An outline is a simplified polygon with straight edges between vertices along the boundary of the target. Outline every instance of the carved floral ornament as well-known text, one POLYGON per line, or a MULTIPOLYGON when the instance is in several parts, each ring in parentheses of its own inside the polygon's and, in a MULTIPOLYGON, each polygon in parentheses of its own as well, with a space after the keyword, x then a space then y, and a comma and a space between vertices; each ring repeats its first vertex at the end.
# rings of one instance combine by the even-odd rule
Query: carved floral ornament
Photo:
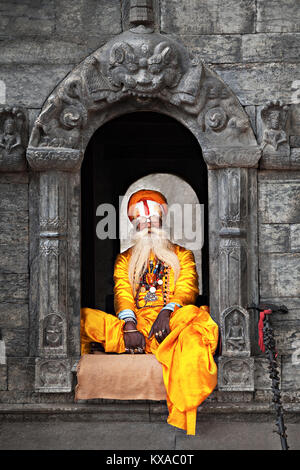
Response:
MULTIPOLYGON (((98 113, 105 112, 116 103, 130 104, 131 110, 150 110, 161 109, 167 114, 178 114, 178 107, 184 122, 189 122, 198 136, 204 150, 248 148, 249 166, 255 166, 260 156, 257 145, 248 117, 233 93, 214 72, 191 56, 183 45, 172 36, 157 33, 142 24, 113 39, 82 62, 59 86, 48 99, 40 115, 36 121, 31 135, 27 157, 32 167, 36 170, 36 159, 54 159, 52 149, 61 150, 61 156, 65 153, 65 160, 69 160, 70 150, 85 151, 86 140, 103 120, 98 113), (249 148, 253 150, 249 157, 249 148)), ((210 157, 216 160, 220 158, 212 153, 210 157)))

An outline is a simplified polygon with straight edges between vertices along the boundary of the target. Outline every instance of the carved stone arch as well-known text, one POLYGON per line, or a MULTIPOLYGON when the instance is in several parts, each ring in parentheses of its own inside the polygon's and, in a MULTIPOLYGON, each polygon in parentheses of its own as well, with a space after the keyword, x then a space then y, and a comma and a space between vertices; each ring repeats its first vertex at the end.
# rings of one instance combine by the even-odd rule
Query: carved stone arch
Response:
POLYGON ((30 218, 31 236, 30 257, 31 273, 30 286, 31 354, 37 358, 36 375, 37 391, 71 391, 71 366, 80 354, 80 170, 85 149, 93 133, 106 122, 123 114, 140 111, 153 111, 171 116, 187 127, 198 140, 208 169, 210 253, 210 306, 213 317, 218 321, 221 311, 233 305, 245 306, 250 302, 257 301, 257 281, 256 250, 256 203, 251 191, 255 194, 256 174, 260 153, 248 116, 234 94, 218 75, 202 62, 197 62, 179 40, 171 36, 154 32, 151 28, 140 25, 115 37, 80 63, 55 89, 46 102, 33 127, 27 152, 27 159, 31 168, 30 199, 30 218), (61 317, 65 332, 59 349, 50 343, 44 346, 42 329, 48 314, 56 314, 61 317), (61 370, 67 370, 70 375, 61 380, 61 370), (53 377, 54 373, 57 360, 57 382, 53 377))

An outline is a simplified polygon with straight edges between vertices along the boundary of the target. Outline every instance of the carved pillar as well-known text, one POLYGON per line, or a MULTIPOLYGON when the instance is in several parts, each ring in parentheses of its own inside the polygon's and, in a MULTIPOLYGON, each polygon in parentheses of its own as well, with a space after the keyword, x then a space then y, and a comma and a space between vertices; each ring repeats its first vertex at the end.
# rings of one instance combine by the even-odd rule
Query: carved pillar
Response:
MULTIPOLYGON (((70 253, 76 251, 79 259, 79 245, 70 243, 73 236, 72 231, 77 229, 73 226, 79 224, 79 217, 69 221, 69 214, 73 209, 74 204, 79 208, 79 191, 76 199, 69 200, 74 186, 74 173, 65 170, 73 169, 77 170, 81 160, 80 152, 75 150, 47 148, 41 149, 28 148, 27 157, 31 167, 37 173, 33 173, 34 198, 32 215, 37 218, 31 222, 32 230, 35 241, 31 248, 34 253, 31 254, 31 275, 35 282, 34 288, 36 293, 31 295, 31 309, 35 311, 35 320, 37 325, 36 338, 36 361, 35 390, 41 392, 70 392, 72 388, 71 377, 72 357, 76 352, 70 343, 69 332, 72 327, 72 304, 70 292, 73 286, 68 284, 71 278, 69 265, 70 259, 70 253)), ((80 285, 80 279, 76 286, 80 285)))
POLYGON ((257 230, 255 217, 256 207, 255 197, 252 192, 255 188, 256 170, 244 166, 255 165, 259 152, 247 152, 250 157, 245 162, 245 152, 241 151, 239 156, 236 150, 231 153, 227 152, 229 157, 226 162, 226 154, 222 156, 215 152, 205 153, 206 160, 211 169, 209 170, 210 264, 210 276, 211 308, 212 314, 219 323, 222 340, 222 355, 219 359, 218 370, 218 389, 226 391, 254 391, 254 358, 250 357, 253 346, 251 342, 252 325, 246 308, 249 303, 256 301, 257 266, 253 267, 253 258, 256 252, 256 234, 257 230))

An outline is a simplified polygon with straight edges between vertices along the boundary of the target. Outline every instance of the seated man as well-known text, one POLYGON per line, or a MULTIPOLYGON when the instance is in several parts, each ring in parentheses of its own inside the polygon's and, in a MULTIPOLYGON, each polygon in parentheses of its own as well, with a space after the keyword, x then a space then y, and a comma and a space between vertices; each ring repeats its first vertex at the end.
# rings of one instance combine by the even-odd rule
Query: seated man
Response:
POLYGON ((131 196, 128 203, 128 215, 134 226, 133 246, 117 256, 114 269, 114 302, 116 317, 99 310, 87 308, 81 309, 81 330, 82 354, 89 354, 90 342, 100 342, 104 347, 106 352, 127 353, 135 354, 144 353, 154 354, 163 367, 163 377, 167 395, 167 403, 169 411, 168 423, 186 430, 188 434, 195 434, 197 408, 215 388, 217 381, 217 367, 213 358, 218 339, 218 325, 210 318, 208 306, 194 306, 198 293, 198 278, 193 252, 169 241, 163 226, 163 220, 167 213, 167 201, 160 192, 148 190, 139 190, 131 196))

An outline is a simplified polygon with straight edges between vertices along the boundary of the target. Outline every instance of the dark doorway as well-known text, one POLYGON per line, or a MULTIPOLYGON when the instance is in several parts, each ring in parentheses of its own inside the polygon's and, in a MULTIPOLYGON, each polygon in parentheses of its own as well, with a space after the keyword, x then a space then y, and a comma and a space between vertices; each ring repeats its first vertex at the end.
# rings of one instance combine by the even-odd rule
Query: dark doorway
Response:
POLYGON ((203 294, 199 300, 200 304, 209 304, 208 232, 208 203, 207 170, 199 144, 191 132, 176 120, 165 115, 149 112, 140 112, 125 115, 108 122, 96 131, 90 141, 85 154, 81 172, 81 265, 81 300, 82 307, 96 308, 113 313, 113 273, 114 261, 120 250, 119 238, 99 240, 96 235, 96 226, 100 219, 96 215, 96 209, 101 204, 108 203, 113 205, 117 212, 117 236, 119 232, 118 221, 119 196, 124 195, 131 184, 140 178, 152 173, 170 173, 182 178, 193 188, 200 202, 205 208, 204 246, 202 252, 202 270, 203 294))

